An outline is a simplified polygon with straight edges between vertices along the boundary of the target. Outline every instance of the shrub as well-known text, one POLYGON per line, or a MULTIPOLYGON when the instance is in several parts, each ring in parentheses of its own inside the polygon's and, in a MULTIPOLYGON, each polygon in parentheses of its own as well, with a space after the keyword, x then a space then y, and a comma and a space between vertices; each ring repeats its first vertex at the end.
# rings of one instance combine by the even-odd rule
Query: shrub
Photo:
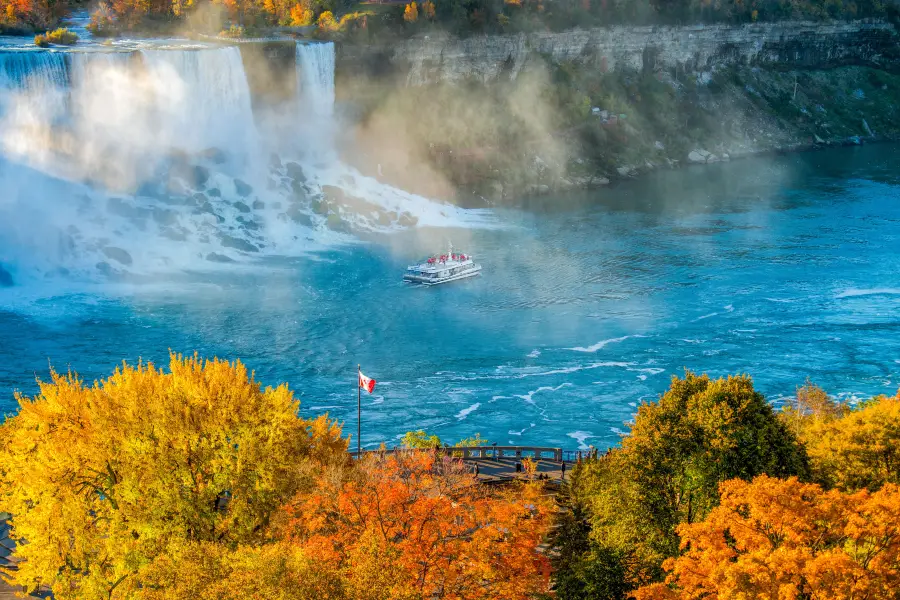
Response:
POLYGON ((291 9, 290 16, 291 18, 290 25, 296 27, 305 27, 311 25, 314 21, 314 15, 313 11, 298 3, 291 9))
POLYGON ((77 34, 65 28, 59 28, 51 32, 37 35, 34 40, 35 45, 42 47, 48 47, 50 44, 70 46, 76 44, 79 38, 77 34))
POLYGON ((231 25, 228 30, 223 30, 218 34, 222 37, 233 38, 241 38, 245 36, 245 30, 243 26, 237 25, 231 25))
POLYGON ((418 8, 416 2, 412 2, 407 4, 404 11, 404 21, 411 23, 417 21, 418 17, 418 8))
POLYGON ((325 11, 320 14, 317 23, 318 27, 323 31, 336 31, 338 27, 338 24, 334 17, 333 13, 330 11, 325 11))

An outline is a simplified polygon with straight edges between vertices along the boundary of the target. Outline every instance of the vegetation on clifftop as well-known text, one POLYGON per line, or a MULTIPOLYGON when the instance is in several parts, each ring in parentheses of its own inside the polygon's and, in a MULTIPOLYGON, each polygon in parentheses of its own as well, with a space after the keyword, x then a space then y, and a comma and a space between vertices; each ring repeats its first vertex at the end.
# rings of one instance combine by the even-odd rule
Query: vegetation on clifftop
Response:
POLYGON ((764 152, 846 143, 871 138, 890 139, 900 137, 900 75, 870 67, 847 66, 823 70, 781 70, 729 65, 698 73, 667 69, 605 72, 593 65, 530 58, 513 80, 501 73, 490 85, 473 81, 417 86, 401 85, 407 73, 337 75, 338 99, 357 108, 359 118, 353 146, 346 149, 347 158, 370 173, 381 163, 384 176, 394 184, 420 193, 465 199, 475 195, 494 201, 552 190, 604 184, 615 178, 628 177, 646 170, 688 163, 720 160, 764 152))

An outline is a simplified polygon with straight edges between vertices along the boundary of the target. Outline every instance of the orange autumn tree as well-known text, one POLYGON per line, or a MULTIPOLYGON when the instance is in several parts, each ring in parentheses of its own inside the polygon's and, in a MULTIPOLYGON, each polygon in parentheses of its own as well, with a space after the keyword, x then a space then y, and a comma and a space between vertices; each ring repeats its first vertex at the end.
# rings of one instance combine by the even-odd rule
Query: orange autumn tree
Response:
POLYGON ((286 509, 287 519, 281 529, 286 540, 302 549, 304 556, 319 563, 324 570, 339 573, 346 598, 382 600, 419 599, 473 600, 502 598, 506 600, 524 599, 545 588, 543 573, 546 559, 536 551, 547 530, 550 510, 537 483, 496 491, 476 482, 475 477, 457 460, 437 457, 431 452, 402 452, 384 456, 368 455, 353 470, 324 472, 310 493, 300 493, 286 509))
POLYGON ((900 487, 889 483, 877 492, 862 491, 850 494, 835 490, 825 491, 818 485, 801 483, 795 478, 783 480, 761 475, 751 482, 735 479, 721 484, 721 502, 703 522, 679 526, 683 555, 663 563, 668 575, 665 583, 642 587, 634 595, 637 600, 685 600, 727 598, 776 598, 780 600, 896 600, 900 587, 900 487))

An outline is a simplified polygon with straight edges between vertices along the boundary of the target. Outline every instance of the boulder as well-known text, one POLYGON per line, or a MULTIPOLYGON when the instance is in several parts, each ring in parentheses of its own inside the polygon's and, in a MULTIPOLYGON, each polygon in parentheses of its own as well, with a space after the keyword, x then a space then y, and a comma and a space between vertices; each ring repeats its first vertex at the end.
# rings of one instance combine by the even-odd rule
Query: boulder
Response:
POLYGON ((217 188, 211 188, 206 192, 209 197, 213 197, 220 198, 221 196, 221 191, 217 188))
POLYGON ((260 225, 255 221, 251 219, 245 219, 239 216, 237 219, 237 221, 244 229, 256 231, 260 229, 260 225))
POLYGON ((248 184, 240 179, 235 178, 234 183, 236 192, 239 196, 243 197, 247 197, 253 192, 253 188, 248 184))
POLYGON ((169 177, 183 180, 187 186, 195 189, 199 189, 205 186, 210 176, 210 172, 207 168, 197 165, 193 165, 187 164, 181 161, 177 161, 171 167, 169 171, 169 177))
POLYGON ((200 156, 209 160, 215 164, 224 164, 227 160, 227 156, 225 152, 220 149, 212 147, 214 148, 209 148, 199 153, 199 157, 200 156))
POLYGON ((10 287, 14 285, 14 282, 11 273, 7 270, 0 264, 0 287, 10 287))
POLYGON ((236 261, 227 256, 213 252, 206 255, 205 259, 211 262, 222 263, 232 263, 236 261))
POLYGON ((304 213, 298 205, 293 205, 288 208, 285 214, 289 218, 294 222, 309 227, 313 227, 314 225, 312 218, 308 214, 304 213))
POLYGON ((694 149, 688 155, 688 160, 693 163, 705 164, 706 163, 715 162, 719 160, 714 154, 702 149, 694 149))
POLYGON ((174 241, 186 241, 188 237, 186 230, 179 228, 177 229, 166 227, 160 229, 160 235, 165 238, 174 241))
POLYGON ((287 176, 295 180, 306 183, 307 179, 301 167, 298 163, 294 162, 286 162, 285 165, 287 176))
POLYGON ((132 265, 132 258, 128 252, 123 249, 117 247, 107 246, 102 249, 102 251, 109 259, 114 260, 124 265, 132 265))
POLYGON ((255 210, 260 210, 265 209, 266 204, 262 201, 257 199, 253 201, 252 208, 255 210))
POLYGON ((304 185, 296 181, 291 181, 291 187, 293 194, 292 201, 305 201, 307 197, 307 192, 304 185))
POLYGON ((198 165, 194 165, 192 174, 194 182, 196 183, 195 187, 200 187, 205 186, 210 176, 210 171, 206 168, 198 165))
POLYGON ((113 276, 116 272, 109 263, 105 262, 98 262, 95 266, 99 272, 107 276, 113 276))
POLYGON ((345 199, 345 195, 342 189, 335 186, 327 185, 322 185, 322 191, 325 199, 330 202, 342 203, 345 199))
POLYGON ((107 211, 108 213, 132 219, 144 219, 149 216, 150 210, 143 208, 136 207, 121 198, 113 197, 108 199, 107 204, 107 211))
POLYGON ((418 223, 418 219, 414 216, 409 213, 402 213, 399 217, 398 224, 403 227, 414 227, 418 223))
POLYGON ((177 213, 171 210, 158 208, 153 211, 153 219, 161 225, 173 225, 178 222, 177 213))
POLYGON ((348 223, 342 220, 339 215, 335 214, 329 214, 326 221, 326 226, 330 229, 334 231, 345 233, 350 233, 351 229, 348 223))
POLYGON ((258 252, 258 248, 252 244, 244 240, 223 234, 220 234, 219 237, 221 244, 226 247, 246 252, 258 252))
POLYGON ((310 202, 310 207, 314 213, 322 215, 327 215, 329 212, 329 204, 325 201, 315 199, 310 202))
POLYGON ((233 204, 233 206, 243 213, 250 213, 251 211, 250 207, 244 203, 239 201, 233 204))

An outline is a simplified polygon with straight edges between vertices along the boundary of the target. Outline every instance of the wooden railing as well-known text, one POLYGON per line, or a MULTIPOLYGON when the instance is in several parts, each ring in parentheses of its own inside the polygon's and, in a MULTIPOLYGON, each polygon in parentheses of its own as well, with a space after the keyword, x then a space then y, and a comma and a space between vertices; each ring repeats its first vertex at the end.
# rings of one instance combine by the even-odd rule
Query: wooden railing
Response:
MULTIPOLYGON (((558 462, 573 462, 589 456, 589 451, 575 451, 552 447, 524 446, 492 446, 454 447, 441 447, 413 449, 398 447, 388 449, 368 450, 363 450, 362 454, 400 452, 429 451, 464 459, 516 459, 531 458, 537 460, 548 460, 558 462)), ((357 452, 350 452, 351 456, 357 457, 357 452)))

